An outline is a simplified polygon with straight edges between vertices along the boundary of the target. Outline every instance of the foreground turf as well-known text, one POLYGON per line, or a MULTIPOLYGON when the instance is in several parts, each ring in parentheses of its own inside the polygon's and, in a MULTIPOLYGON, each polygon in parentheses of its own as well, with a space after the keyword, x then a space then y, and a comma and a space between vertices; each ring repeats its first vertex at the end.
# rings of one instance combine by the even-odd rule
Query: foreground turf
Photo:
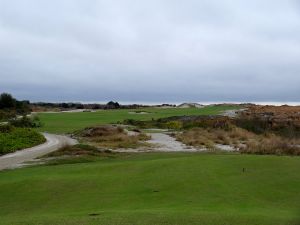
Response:
POLYGON ((121 122, 127 119, 148 120, 180 115, 213 115, 218 114, 225 110, 238 108, 234 106, 209 106, 201 109, 195 108, 189 108, 185 109, 177 108, 166 109, 160 108, 155 108, 141 109, 139 110, 148 112, 148 114, 132 114, 128 112, 134 112, 137 110, 103 110, 95 112, 64 113, 40 113, 39 117, 44 125, 43 127, 38 130, 45 131, 53 133, 63 133, 72 132, 76 130, 85 128, 85 127, 94 125, 98 125, 121 122))
POLYGON ((268 224, 272 225, 287 224, 300 225, 300 158, 268 156, 191 154, 175 153, 151 154, 146 154, 121 156, 105 159, 91 163, 87 163, 37 167, 0 172, 0 224, 7 225, 21 224, 40 225, 54 225, 58 224, 83 225, 103 224, 116 225, 188 224, 231 225, 238 224, 261 225, 268 224))

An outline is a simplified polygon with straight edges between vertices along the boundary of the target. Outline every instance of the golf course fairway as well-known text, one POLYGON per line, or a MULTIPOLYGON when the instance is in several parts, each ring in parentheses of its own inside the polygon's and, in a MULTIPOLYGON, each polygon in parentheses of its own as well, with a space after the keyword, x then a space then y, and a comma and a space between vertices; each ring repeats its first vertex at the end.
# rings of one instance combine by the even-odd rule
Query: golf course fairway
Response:
POLYGON ((287 157, 228 154, 184 153, 144 153, 142 154, 124 154, 98 160, 94 162, 33 167, 0 172, 0 225, 53 225, 57 224, 74 225, 97 225, 101 224, 110 225, 135 225, 185 224, 230 225, 234 224, 249 225, 300 225, 300 157, 287 157))

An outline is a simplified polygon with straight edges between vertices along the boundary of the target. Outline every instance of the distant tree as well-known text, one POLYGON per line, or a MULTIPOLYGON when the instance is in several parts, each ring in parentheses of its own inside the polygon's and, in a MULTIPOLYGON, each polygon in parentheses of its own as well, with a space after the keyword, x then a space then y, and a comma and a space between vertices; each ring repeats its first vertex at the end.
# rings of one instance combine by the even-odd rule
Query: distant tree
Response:
POLYGON ((0 96, 0 109, 6 109, 15 108, 16 106, 16 101, 17 103, 16 99, 13 98, 11 94, 6 93, 2 93, 0 96))
POLYGON ((69 108, 69 105, 66 103, 62 103, 59 105, 63 108, 69 108))
POLYGON ((96 104, 92 106, 92 109, 96 110, 101 108, 100 107, 98 104, 96 104))
POLYGON ((28 101, 16 101, 16 110, 18 114, 27 114, 31 111, 30 106, 30 102, 28 101))
POLYGON ((84 109, 84 105, 83 104, 79 104, 75 107, 78 109, 84 109))
POLYGON ((30 102, 28 101, 18 101, 14 98, 13 98, 11 94, 6 93, 2 93, 0 96, 0 120, 5 120, 16 117, 18 115, 25 115, 29 113, 30 113, 31 109, 30 108, 30 102))
POLYGON ((120 108, 120 104, 117 102, 115 102, 111 101, 107 103, 108 108, 114 108, 112 109, 120 108))

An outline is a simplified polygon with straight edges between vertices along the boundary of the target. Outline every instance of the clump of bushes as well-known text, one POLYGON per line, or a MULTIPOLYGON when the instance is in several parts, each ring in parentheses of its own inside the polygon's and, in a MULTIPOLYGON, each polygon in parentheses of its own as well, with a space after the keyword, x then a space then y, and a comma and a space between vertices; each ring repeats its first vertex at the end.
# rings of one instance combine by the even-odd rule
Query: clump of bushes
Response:
POLYGON ((29 113, 30 113, 30 102, 28 101, 19 101, 12 97, 12 95, 7 93, 4 93, 0 94, 0 121, 1 121, 9 119, 14 118, 18 115, 25 115, 29 113))
POLYGON ((91 127, 85 128, 85 129, 75 133, 83 137, 97 137, 106 136, 110 136, 118 134, 120 134, 124 133, 124 129, 122 127, 118 127, 112 126, 106 125, 108 126, 103 126, 91 127))
POLYGON ((213 128, 230 129, 231 126, 232 128, 232 120, 227 117, 221 116, 173 116, 175 117, 162 118, 155 120, 154 119, 147 121, 142 121, 130 119, 124 121, 123 123, 129 125, 135 126, 143 129, 152 128, 170 129, 175 130, 190 129, 195 127, 208 128, 213 128))
POLYGON ((267 133, 259 135, 241 128, 236 127, 232 127, 230 130, 206 128, 208 129, 200 128, 194 128, 183 132, 176 135, 177 140, 182 142, 188 145, 200 147, 205 147, 209 149, 215 148, 216 144, 228 145, 238 150, 242 153, 253 154, 265 154, 288 155, 300 155, 300 141, 297 139, 291 139, 276 135, 272 133, 267 133))
POLYGON ((253 133, 249 132, 246 130, 236 127, 233 128, 229 130, 220 129, 206 128, 195 128, 188 130, 185 131, 176 135, 177 140, 189 145, 200 147, 213 148, 215 144, 229 145, 234 147, 237 148, 247 140, 251 139, 255 136, 253 133))
POLYGON ((240 126, 250 130, 256 133, 261 133, 272 132, 278 135, 290 138, 295 138, 300 137, 300 106, 290 106, 286 105, 280 106, 262 106, 252 105, 245 110, 240 112, 236 122, 240 126))
POLYGON ((14 127, 8 124, 4 124, 6 125, 0 125, 0 133, 8 133, 12 131, 14 127))
POLYGON ((31 129, 27 128, 16 128, 12 126, 6 125, 4 126, 0 126, 0 155, 9 153, 13 152, 17 150, 28 148, 44 143, 46 140, 43 135, 31 129))
POLYGON ((17 127, 26 128, 24 127, 31 128, 37 128, 42 126, 42 124, 39 118, 36 116, 32 117, 24 116, 19 119, 15 119, 9 120, 9 122, 12 126, 17 127))
POLYGON ((240 152, 250 154, 261 154, 265 155, 269 154, 280 155, 300 155, 300 148, 297 144, 296 140, 287 139, 273 134, 269 134, 271 135, 257 137, 259 138, 255 140, 248 140, 246 144, 240 150, 240 152))
POLYGON ((183 125, 181 121, 170 121, 165 124, 165 128, 174 130, 178 130, 182 129, 183 125))

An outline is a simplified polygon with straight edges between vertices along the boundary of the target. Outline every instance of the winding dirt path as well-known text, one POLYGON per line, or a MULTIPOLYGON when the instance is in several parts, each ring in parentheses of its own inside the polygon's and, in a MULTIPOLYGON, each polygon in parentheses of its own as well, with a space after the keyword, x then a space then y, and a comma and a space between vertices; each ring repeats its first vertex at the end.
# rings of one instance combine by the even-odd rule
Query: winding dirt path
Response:
POLYGON ((62 147, 69 145, 73 145, 77 144, 77 141, 66 136, 43 133, 43 134, 47 140, 45 143, 34 147, 22 150, 2 156, 0 158, 0 170, 17 168, 23 166, 25 162, 31 161, 39 157, 49 153, 57 150, 62 147))

